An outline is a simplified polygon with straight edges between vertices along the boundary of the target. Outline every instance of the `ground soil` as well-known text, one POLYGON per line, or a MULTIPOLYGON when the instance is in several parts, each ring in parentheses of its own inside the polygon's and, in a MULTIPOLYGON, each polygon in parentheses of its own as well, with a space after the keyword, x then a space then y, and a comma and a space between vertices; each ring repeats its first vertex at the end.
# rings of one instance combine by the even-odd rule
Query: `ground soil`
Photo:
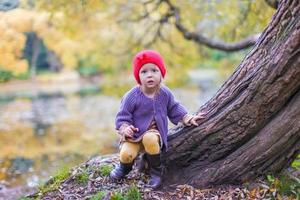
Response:
POLYGON ((149 175, 138 172, 136 168, 124 179, 120 181, 113 181, 108 176, 99 174, 99 170, 98 169, 105 165, 110 165, 111 166, 117 164, 118 160, 117 155, 112 155, 105 157, 100 157, 94 158, 72 169, 72 175, 65 180, 60 184, 59 188, 44 194, 38 191, 28 196, 40 199, 91 199, 97 192, 102 191, 106 193, 103 199, 107 200, 110 199, 114 199, 113 197, 115 193, 125 194, 128 189, 134 186, 138 189, 141 195, 141 199, 174 200, 180 200, 185 199, 187 200, 206 199, 216 200, 223 199, 294 199, 293 197, 281 196, 277 191, 273 189, 264 181, 258 180, 254 183, 246 183, 242 185, 225 185, 216 187, 202 188, 195 188, 189 185, 177 185, 165 186, 157 190, 153 190, 146 186, 149 179, 149 175), (75 175, 86 169, 89 169, 89 177, 86 184, 78 183, 75 175))

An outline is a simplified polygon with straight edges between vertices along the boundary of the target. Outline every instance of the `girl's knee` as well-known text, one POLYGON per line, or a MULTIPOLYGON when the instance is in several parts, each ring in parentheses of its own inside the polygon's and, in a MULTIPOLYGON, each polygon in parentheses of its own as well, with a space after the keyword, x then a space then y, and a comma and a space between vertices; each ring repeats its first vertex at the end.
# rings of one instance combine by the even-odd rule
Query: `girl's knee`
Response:
POLYGON ((129 163, 133 162, 133 161, 135 158, 136 157, 135 154, 129 151, 121 151, 120 154, 120 161, 123 163, 129 163))
POLYGON ((160 151, 159 136, 157 134, 149 132, 150 133, 146 133, 143 137, 142 144, 143 142, 144 147, 146 152, 150 154, 158 154, 160 151))
POLYGON ((120 152, 120 161, 123 163, 129 163, 133 162, 133 161, 136 157, 138 153, 140 148, 140 144, 125 142, 124 144, 123 142, 120 152))

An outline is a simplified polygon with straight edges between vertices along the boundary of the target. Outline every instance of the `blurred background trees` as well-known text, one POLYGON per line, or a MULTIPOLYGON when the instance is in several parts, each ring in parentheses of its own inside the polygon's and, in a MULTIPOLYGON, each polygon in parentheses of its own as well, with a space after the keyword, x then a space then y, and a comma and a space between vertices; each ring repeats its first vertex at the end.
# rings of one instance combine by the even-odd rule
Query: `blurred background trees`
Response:
POLYGON ((255 34, 259 34, 266 25, 274 11, 265 1, 243 1, 233 0, 230 4, 226 1, 188 0, 175 0, 171 2, 166 0, 125 1, 121 0, 108 1, 90 0, 73 0, 69 1, 59 0, 36 1, 32 0, 21 0, 19 1, 2 1, 0 8, 0 81, 4 82, 12 78, 33 78, 42 73, 57 72, 68 70, 77 71, 81 76, 106 75, 102 77, 115 83, 120 81, 115 76, 129 73, 131 69, 131 58, 135 53, 143 48, 151 48, 160 51, 164 57, 168 67, 167 82, 172 86, 184 84, 187 80, 187 71, 194 68, 205 67, 220 68, 231 73, 233 66, 237 65, 248 49, 242 47, 240 51, 232 53, 209 46, 192 38, 188 34, 194 33, 199 34, 206 39, 213 41, 221 41, 225 43, 240 41, 255 34), (178 24, 178 13, 180 13, 180 25, 185 28, 184 33, 178 24), (194 42, 186 42, 190 39, 194 42))

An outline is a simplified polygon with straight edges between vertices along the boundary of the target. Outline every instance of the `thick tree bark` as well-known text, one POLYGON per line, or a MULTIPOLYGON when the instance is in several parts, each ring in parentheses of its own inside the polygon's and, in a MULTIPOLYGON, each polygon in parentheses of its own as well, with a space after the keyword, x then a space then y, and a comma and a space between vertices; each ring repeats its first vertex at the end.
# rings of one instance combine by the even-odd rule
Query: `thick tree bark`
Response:
POLYGON ((168 151, 163 155, 167 169, 165 175, 166 184, 179 183, 187 183, 199 187, 231 183, 240 183, 270 172, 277 172, 288 166, 299 152, 300 146, 300 0, 286 0, 281 2, 272 20, 262 34, 252 50, 245 58, 233 74, 224 84, 213 98, 198 110, 207 113, 206 117, 198 127, 176 127, 170 131, 168 151))

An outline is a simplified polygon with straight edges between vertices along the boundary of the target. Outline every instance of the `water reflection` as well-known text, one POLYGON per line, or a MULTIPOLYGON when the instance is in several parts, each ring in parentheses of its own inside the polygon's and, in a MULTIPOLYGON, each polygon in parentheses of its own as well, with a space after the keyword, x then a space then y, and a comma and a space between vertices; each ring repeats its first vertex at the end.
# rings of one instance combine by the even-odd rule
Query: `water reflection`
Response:
POLYGON ((53 124, 57 121, 59 121, 67 111, 66 108, 65 97, 60 93, 50 95, 44 94, 39 95, 39 96, 32 99, 32 104, 31 115, 30 115, 32 123, 34 128, 34 132, 36 136, 41 136, 45 134, 47 129, 53 124))
POLYGON ((53 94, 41 94, 37 96, 28 98, 16 98, 0 103, 0 186, 13 187, 20 185, 34 186, 44 181, 59 168, 65 165, 73 166, 84 161, 93 155, 106 154, 118 151, 114 145, 117 140, 113 125, 114 117, 119 105, 119 99, 102 95, 91 95, 87 96, 71 95, 64 95, 60 93, 53 94))
POLYGON ((11 174, 20 174, 28 172, 31 167, 32 167, 34 162, 33 161, 32 159, 27 159, 23 157, 19 157, 18 155, 18 157, 11 159, 10 160, 11 165, 10 166, 8 169, 8 173, 11 174))

